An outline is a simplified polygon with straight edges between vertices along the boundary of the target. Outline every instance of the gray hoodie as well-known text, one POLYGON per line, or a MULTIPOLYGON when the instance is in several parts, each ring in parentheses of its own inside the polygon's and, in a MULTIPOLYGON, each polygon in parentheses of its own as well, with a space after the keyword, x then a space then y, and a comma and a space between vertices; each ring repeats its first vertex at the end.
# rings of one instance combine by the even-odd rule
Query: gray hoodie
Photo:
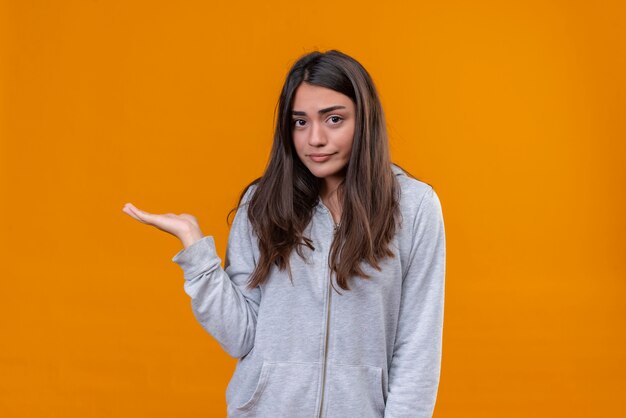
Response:
MULTIPOLYGON (((247 217, 247 207, 241 207, 233 220, 223 270, 211 236, 207 236, 177 253, 172 260, 184 270, 184 290, 190 297, 194 315, 206 331, 213 336, 228 354, 239 359, 226 391, 228 417, 307 418, 372 418, 431 417, 436 400, 441 362, 446 244, 441 204, 433 188, 425 183, 408 176, 394 164, 393 169, 401 189, 400 201, 402 220, 390 247, 396 257, 382 260, 380 272, 364 262, 363 268, 371 279, 353 278, 349 283, 351 290, 345 291, 333 282, 340 295, 330 286, 329 252, 334 232, 334 222, 328 209, 319 201, 304 234, 312 240, 315 250, 304 247, 305 260, 293 252, 290 259, 294 283, 289 280, 288 272, 273 267, 266 283, 249 291, 245 286, 259 258, 257 240, 247 217)), ((243 204, 251 197, 254 186, 245 193, 243 204)))

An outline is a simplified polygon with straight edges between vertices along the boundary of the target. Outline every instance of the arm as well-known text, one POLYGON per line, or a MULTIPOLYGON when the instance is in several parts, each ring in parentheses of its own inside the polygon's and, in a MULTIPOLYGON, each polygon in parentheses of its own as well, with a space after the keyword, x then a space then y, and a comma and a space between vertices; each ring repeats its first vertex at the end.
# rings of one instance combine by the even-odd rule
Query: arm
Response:
MULTIPOLYGON (((216 252, 213 236, 206 236, 180 251, 172 258, 184 271, 184 290, 191 298, 192 309, 196 318, 205 330, 214 337, 226 352, 234 358, 244 357, 254 346, 257 314, 261 298, 260 288, 246 289, 248 279, 255 267, 258 249, 247 214, 247 205, 243 204, 236 214, 230 232, 224 269, 220 266, 221 261, 216 252)), ((247 203, 253 189, 251 186, 242 201, 247 203)))
POLYGON ((432 417, 439 383, 442 347, 443 314, 446 249, 444 225, 440 201, 432 187, 424 195, 413 224, 413 232, 414 240, 407 269, 403 279, 401 303, 393 356, 389 374, 389 389, 384 418, 432 417))

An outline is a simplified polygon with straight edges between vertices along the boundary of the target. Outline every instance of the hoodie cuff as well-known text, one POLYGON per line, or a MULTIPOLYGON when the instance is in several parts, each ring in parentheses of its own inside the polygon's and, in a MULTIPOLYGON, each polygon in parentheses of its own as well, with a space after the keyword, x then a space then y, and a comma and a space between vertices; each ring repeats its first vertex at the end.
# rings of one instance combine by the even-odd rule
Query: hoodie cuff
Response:
POLYGON ((191 280, 198 273, 209 268, 217 263, 218 265, 221 261, 216 252, 214 240, 212 236, 206 236, 186 248, 181 249, 172 259, 172 261, 178 264, 182 269, 186 280, 191 280))

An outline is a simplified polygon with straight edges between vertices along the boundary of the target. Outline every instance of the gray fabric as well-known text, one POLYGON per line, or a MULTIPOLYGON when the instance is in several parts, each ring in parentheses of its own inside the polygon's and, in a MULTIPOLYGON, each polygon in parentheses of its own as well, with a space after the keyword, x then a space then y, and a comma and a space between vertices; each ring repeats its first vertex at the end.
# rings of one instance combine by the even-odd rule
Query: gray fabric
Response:
MULTIPOLYGON (((244 287, 259 258, 256 237, 247 218, 246 206, 238 211, 232 224, 223 270, 211 236, 207 236, 177 253, 172 260, 184 270, 184 290, 191 298, 192 309, 198 321, 218 342, 228 354, 239 360, 226 392, 228 417, 343 418, 370 418, 431 417, 436 400, 441 363, 446 246, 442 210, 439 198, 430 185, 407 176, 396 166, 392 166, 401 188, 402 223, 391 244, 396 258, 387 258, 381 264, 381 272, 364 263, 364 270, 371 275, 371 279, 351 278, 349 292, 335 284, 341 295, 330 288, 328 259, 334 224, 330 212, 320 201, 305 232, 312 240, 315 251, 304 247, 305 260, 293 252, 290 260, 293 273, 293 284, 286 273, 274 267, 266 283, 250 291, 244 287)), ((252 187, 244 198, 244 203, 251 197, 252 187)))

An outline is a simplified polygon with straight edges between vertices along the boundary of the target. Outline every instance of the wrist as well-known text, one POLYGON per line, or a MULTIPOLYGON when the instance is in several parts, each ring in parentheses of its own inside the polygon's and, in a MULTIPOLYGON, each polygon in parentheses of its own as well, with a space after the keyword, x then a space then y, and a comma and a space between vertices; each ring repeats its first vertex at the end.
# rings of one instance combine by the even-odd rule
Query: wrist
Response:
POLYGON ((180 239, 185 249, 186 248, 187 248, 196 242, 202 239, 203 235, 201 231, 197 230, 193 230, 183 235, 180 238, 180 239))

